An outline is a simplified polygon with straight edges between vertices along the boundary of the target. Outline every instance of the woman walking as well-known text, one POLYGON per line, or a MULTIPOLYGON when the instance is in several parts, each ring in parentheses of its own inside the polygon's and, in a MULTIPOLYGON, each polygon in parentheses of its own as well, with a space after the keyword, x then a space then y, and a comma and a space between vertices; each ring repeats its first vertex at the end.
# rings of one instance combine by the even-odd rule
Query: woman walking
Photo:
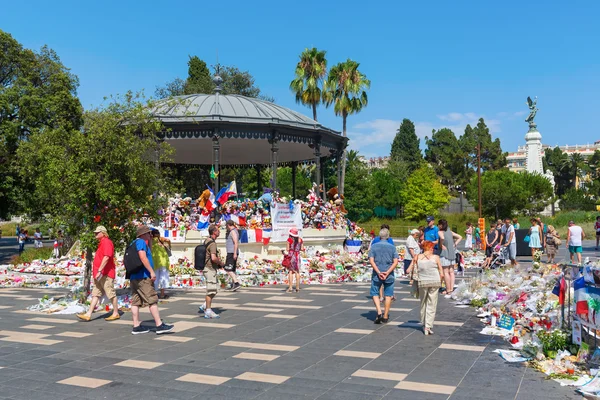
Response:
POLYGON ((435 332, 432 330, 437 307, 439 289, 441 286, 441 282, 444 278, 440 258, 433 254, 434 247, 434 243, 430 241, 423 241, 423 254, 419 254, 409 268, 411 273, 414 268, 418 276, 418 286, 420 302, 420 318, 423 325, 423 331, 425 335, 431 335, 435 332))
POLYGON ((547 263, 555 263, 555 258, 558 252, 558 248, 561 243, 559 234, 557 233, 555 229, 552 225, 548 225, 548 230, 546 238, 546 245, 547 263))
POLYGON ((289 285, 287 293, 291 293, 293 286, 293 279, 295 276, 296 282, 296 292, 300 292, 300 274, 299 270, 300 266, 300 253, 302 250, 303 240, 299 237, 299 233, 296 228, 292 228, 289 232, 289 237, 287 241, 287 250, 286 255, 290 256, 290 261, 288 277, 289 285))
POLYGON ((532 258, 535 258, 535 251, 541 250, 542 246, 542 232, 540 227, 538 224, 538 220, 532 217, 530 221, 532 225, 529 231, 529 246, 531 250, 532 258))
POLYGON ((458 243, 462 240, 461 236, 451 231, 448 227, 447 219, 440 219, 438 225, 441 249, 440 259, 443 271, 444 279, 447 288, 441 292, 449 298, 454 289, 455 277, 454 269, 456 264, 456 250, 458 243))
POLYGON ((473 227, 471 222, 467 222, 466 225, 467 227, 465 231, 465 249, 470 250, 474 249, 473 248, 473 227))

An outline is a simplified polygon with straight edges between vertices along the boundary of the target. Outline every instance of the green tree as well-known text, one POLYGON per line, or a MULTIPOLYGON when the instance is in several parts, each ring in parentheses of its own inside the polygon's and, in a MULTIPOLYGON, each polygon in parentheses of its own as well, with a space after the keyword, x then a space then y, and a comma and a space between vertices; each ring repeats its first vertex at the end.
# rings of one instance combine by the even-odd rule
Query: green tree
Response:
MULTIPOLYGON (((343 130, 342 128, 343 136, 347 138, 347 116, 358 113, 368 104, 368 100, 366 91, 370 88, 371 83, 363 73, 358 70, 359 63, 348 59, 347 61, 337 64, 330 70, 327 78, 324 84, 323 100, 328 108, 333 103, 335 115, 342 116, 343 130)), ((345 194, 344 190, 347 158, 345 148, 342 155, 341 177, 341 181, 339 189, 340 194, 345 194)))
POLYGON ((550 170, 554 177, 556 189, 556 193, 559 197, 564 195, 569 188, 573 188, 575 184, 573 168, 573 165, 568 155, 558 147, 550 149, 550 148, 545 149, 543 161, 545 171, 546 170, 550 170))
MULTIPOLYGON (((297 167, 296 178, 296 198, 303 199, 308 195, 309 190, 312 186, 312 182, 311 177, 313 172, 314 166, 307 166, 301 165, 297 167)), ((277 182, 280 195, 288 198, 288 199, 292 198, 292 167, 279 167, 277 174, 277 182)))
POLYGON ((506 155, 502 150, 499 138, 493 140, 488 128, 483 118, 480 118, 474 129, 468 124, 465 130, 464 134, 460 137, 459 142, 463 151, 465 169, 464 174, 461 178, 461 186, 465 187, 474 175, 477 167, 477 145, 479 144, 481 148, 481 172, 498 170, 506 167, 507 163, 506 159, 506 155))
POLYGON ((560 209, 563 211, 592 211, 596 210, 595 201, 583 190, 578 190, 573 188, 569 188, 563 195, 560 200, 560 209))
POLYGON ((347 181, 344 204, 348 212, 348 218, 354 221, 362 221, 370 218, 373 214, 373 196, 369 189, 370 184, 367 178, 368 172, 367 166, 361 161, 359 153, 354 150, 347 151, 347 175, 346 173, 347 181))
POLYGON ((407 163, 410 171, 413 171, 421 165, 423 158, 420 148, 420 141, 416 134, 414 123, 409 119, 404 118, 396 134, 391 147, 391 160, 400 161, 407 163))
POLYGON ((0 217, 5 217, 9 214, 23 211, 24 202, 33 188, 26 185, 18 173, 24 166, 17 162, 16 153, 21 144, 27 141, 33 135, 55 129, 75 129, 80 128, 83 110, 77 96, 78 79, 61 62, 57 54, 46 46, 38 52, 23 48, 10 34, 0 30, 0 217))
POLYGON ((170 181, 158 166, 158 162, 169 162, 172 149, 167 143, 157 141, 156 134, 162 130, 162 124, 148 115, 152 105, 142 103, 129 93, 122 100, 117 98, 105 107, 85 112, 83 128, 67 130, 63 127, 33 134, 18 148, 21 178, 35 188, 30 200, 32 206, 50 214, 52 224, 63 229, 69 238, 80 239, 82 248, 86 249, 87 263, 84 288, 89 289, 92 253, 95 248, 93 229, 97 224, 106 226, 117 250, 123 249, 134 236, 135 228, 132 223, 146 212, 150 217, 156 216, 161 200, 154 194, 167 193, 172 189, 170 181))
POLYGON ((408 178, 403 195, 406 201, 404 208, 404 214, 406 218, 416 221, 424 219, 426 215, 436 214, 440 208, 447 204, 450 198, 447 188, 439 182, 434 170, 429 164, 424 164, 412 173, 408 178))
POLYGON ((450 192, 456 194, 467 174, 464 161, 465 157, 462 155, 463 151, 459 142, 452 130, 446 128, 438 130, 433 130, 431 138, 426 137, 425 160, 432 165, 436 174, 440 179, 441 183, 448 188, 450 192))
POLYGON ((300 58, 295 70, 295 77, 290 84, 290 88, 295 94, 296 102, 311 107, 313 112, 313 119, 317 122, 317 106, 321 103, 322 93, 322 83, 327 71, 327 61, 325 57, 327 51, 320 51, 314 47, 311 49, 306 49, 301 53, 300 58))
POLYGON ((392 174, 388 168, 377 169, 372 172, 369 178, 370 185, 370 193, 373 199, 373 206, 376 207, 380 206, 389 209, 394 209, 401 206, 403 202, 402 189, 403 185, 403 181, 398 179, 392 174))
MULTIPOLYGON (((482 215, 493 216, 497 219, 511 216, 518 211, 528 214, 534 214, 543 210, 550 202, 553 194, 551 184, 543 175, 526 173, 517 173, 506 170, 488 171, 482 174, 481 182, 482 190, 482 215)), ((475 176, 467 188, 467 199, 478 208, 478 185, 477 180, 475 176)))
POLYGON ((210 71, 205 62, 196 56, 190 56, 188 63, 188 77, 185 83, 185 89, 184 87, 185 94, 208 93, 213 93, 214 85, 210 71))
MULTIPOLYGON (((188 63, 188 76, 185 81, 177 77, 173 81, 167 82, 164 86, 155 88, 155 97, 160 99, 187 94, 213 94, 215 86, 208 68, 205 62, 196 56, 190 56, 188 63)), ((221 85, 223 94, 235 94, 253 98, 274 102, 273 98, 262 93, 260 89, 255 83, 255 78, 251 75, 249 71, 243 71, 235 66, 222 66, 218 65, 219 73, 223 81, 221 85)))

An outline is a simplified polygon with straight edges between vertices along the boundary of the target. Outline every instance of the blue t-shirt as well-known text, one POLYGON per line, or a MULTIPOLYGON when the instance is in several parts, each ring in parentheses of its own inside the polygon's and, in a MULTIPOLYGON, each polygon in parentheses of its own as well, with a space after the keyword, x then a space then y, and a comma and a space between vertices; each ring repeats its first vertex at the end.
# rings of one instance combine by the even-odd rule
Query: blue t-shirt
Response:
MULTIPOLYGON (((372 240, 371 245, 381 242, 381 238, 378 236, 372 240)), ((393 240, 391 237, 387 239, 387 242, 393 245, 395 245, 393 240)))
POLYGON ((439 241, 439 230, 437 226, 432 226, 434 227, 426 227, 424 230, 424 240, 429 241, 439 241))
POLYGON ((390 269, 394 261, 398 259, 398 254, 395 246, 392 245, 387 242, 380 242, 373 244, 369 252, 369 258, 373 258, 376 265, 381 272, 385 272, 390 269))
MULTIPOLYGON (((152 268, 154 268, 153 258, 150 249, 144 240, 140 239, 136 239, 135 242, 137 251, 145 251, 149 262, 152 268)), ((147 278, 150 278, 150 273, 144 266, 141 270, 135 273, 131 274, 130 280, 139 280, 147 278)))

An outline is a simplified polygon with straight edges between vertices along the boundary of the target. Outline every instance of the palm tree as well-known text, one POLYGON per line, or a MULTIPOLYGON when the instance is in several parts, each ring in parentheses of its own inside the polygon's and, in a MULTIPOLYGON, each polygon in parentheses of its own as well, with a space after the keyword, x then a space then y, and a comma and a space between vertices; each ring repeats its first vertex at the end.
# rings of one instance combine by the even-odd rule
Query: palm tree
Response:
POLYGON ((314 47, 311 49, 306 49, 301 53, 300 58, 295 71, 295 78, 290 84, 290 89, 295 92, 296 102, 312 107, 313 115, 313 119, 317 121, 317 106, 321 103, 322 91, 320 86, 326 74, 327 65, 327 61, 325 57, 326 51, 320 51, 314 47))
MULTIPOLYGON (((327 107, 334 103, 334 111, 336 115, 341 115, 343 122, 343 136, 347 137, 347 116, 353 114, 360 112, 362 108, 367 106, 368 102, 366 90, 370 88, 370 82, 365 75, 358 70, 359 63, 348 59, 346 62, 339 63, 330 70, 327 78, 324 83, 323 100, 327 107)), ((342 166, 340 187, 338 188, 339 193, 343 194, 344 190, 346 159, 346 150, 344 149, 342 157, 342 166)))

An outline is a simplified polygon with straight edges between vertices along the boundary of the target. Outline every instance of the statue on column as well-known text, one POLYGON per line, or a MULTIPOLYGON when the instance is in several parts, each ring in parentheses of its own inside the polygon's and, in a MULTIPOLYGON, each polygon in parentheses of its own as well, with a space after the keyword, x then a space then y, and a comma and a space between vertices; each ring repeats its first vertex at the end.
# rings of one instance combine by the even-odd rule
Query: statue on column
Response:
POLYGON ((528 95, 527 101, 527 104, 530 110, 530 112, 528 116, 524 121, 529 123, 530 130, 532 130, 537 127, 536 126, 534 119, 536 115, 539 110, 536 106, 537 102, 537 95, 533 101, 528 95))

